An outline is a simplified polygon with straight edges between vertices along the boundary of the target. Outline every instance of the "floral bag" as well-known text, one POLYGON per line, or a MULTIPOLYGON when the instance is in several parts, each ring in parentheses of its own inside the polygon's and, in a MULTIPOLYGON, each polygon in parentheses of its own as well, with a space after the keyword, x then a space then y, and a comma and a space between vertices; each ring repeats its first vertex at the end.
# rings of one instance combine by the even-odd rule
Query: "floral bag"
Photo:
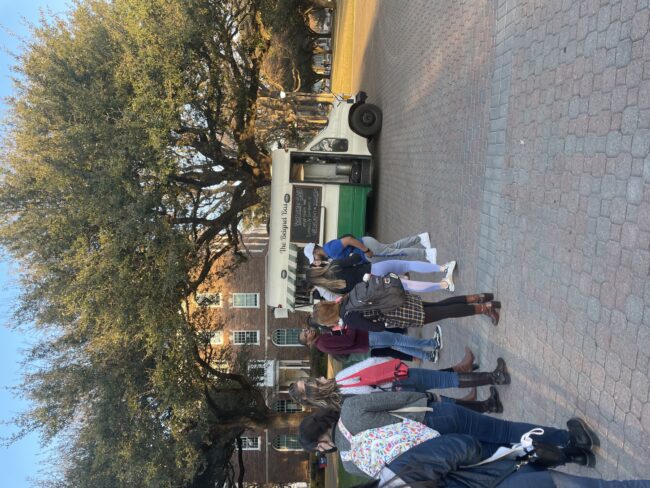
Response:
POLYGON ((366 430, 355 435, 351 435, 340 419, 337 425, 350 444, 350 450, 340 452, 342 461, 351 461, 362 471, 374 479, 384 467, 399 456, 410 449, 428 440, 439 437, 439 433, 422 423, 405 418, 400 422, 366 430))

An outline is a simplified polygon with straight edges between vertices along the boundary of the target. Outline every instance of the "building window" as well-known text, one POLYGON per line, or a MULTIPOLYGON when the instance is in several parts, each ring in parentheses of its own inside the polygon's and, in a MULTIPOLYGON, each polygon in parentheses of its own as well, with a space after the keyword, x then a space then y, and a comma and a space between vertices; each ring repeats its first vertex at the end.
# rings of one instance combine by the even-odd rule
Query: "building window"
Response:
POLYGON ((273 331, 272 336, 272 340, 275 345, 282 346, 301 346, 298 340, 299 335, 301 330, 300 328, 290 328, 286 329, 278 329, 273 331))
POLYGON ((221 293, 196 293, 196 302, 198 306, 205 307, 223 307, 221 293))
POLYGON ((211 361, 210 362, 210 366, 216 370, 222 373, 230 373, 230 365, 228 361, 224 360, 213 360, 211 361))
POLYGON ((260 437, 253 437, 241 436, 242 444, 242 450, 260 450, 260 437))
POLYGON ((220 330, 214 332, 211 337, 210 342, 211 345, 223 345, 224 343, 224 339, 223 332, 224 331, 220 330))
POLYGON ((232 293, 232 306, 235 308, 259 308, 259 293, 232 293))
POLYGON ((273 441, 273 446, 276 450, 283 451, 299 451, 303 450, 298 440, 298 435, 277 435, 273 441))
POLYGON ((302 406, 292 400, 285 399, 275 401, 273 407, 274 411, 281 413, 293 413, 300 412, 303 410, 302 406))
POLYGON ((251 344, 258 345, 260 344, 260 340, 259 331, 233 331, 231 339, 232 344, 237 345, 251 344))

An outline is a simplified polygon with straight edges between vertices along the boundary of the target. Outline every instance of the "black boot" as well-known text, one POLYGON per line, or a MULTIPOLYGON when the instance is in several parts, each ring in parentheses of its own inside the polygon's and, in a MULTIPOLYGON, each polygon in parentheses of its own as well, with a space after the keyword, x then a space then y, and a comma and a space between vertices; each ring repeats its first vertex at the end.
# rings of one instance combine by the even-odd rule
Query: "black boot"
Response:
POLYGON ((497 389, 491 386, 490 391, 491 394, 489 398, 483 401, 471 401, 460 399, 455 400, 456 404, 463 407, 480 413, 503 413, 503 405, 501 404, 497 389))
POLYGON ((494 371, 490 372, 472 373, 458 373, 459 379, 459 388, 466 388, 485 385, 498 385, 509 384, 511 380, 505 362, 502 358, 497 358, 497 366, 494 371))
POLYGON ((537 466, 547 468, 551 468, 563 465, 568 463, 572 463, 588 467, 595 467, 596 461, 594 454, 590 451, 584 449, 572 447, 563 448, 542 442, 537 441, 533 441, 534 450, 530 459, 531 463, 537 466))
POLYGON ((569 432, 569 439, 568 447, 576 447, 590 451, 595 447, 600 446, 600 442, 596 433, 588 425, 583 419, 575 417, 567 421, 567 428, 569 432))

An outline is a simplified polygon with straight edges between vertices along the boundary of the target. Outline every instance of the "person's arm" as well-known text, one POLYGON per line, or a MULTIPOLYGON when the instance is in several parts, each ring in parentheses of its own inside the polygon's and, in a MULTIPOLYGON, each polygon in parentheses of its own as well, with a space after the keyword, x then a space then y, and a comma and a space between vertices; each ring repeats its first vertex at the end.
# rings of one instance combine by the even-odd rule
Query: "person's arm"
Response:
POLYGON ((480 462, 482 453, 481 444, 475 437, 462 434, 444 434, 439 437, 426 441, 410 449, 405 453, 397 458, 388 465, 389 469, 407 483, 414 483, 420 481, 437 481, 443 479, 448 475, 462 468, 480 462))
POLYGON ((331 261, 330 266, 337 266, 343 268, 356 266, 360 264, 364 264, 362 258, 359 254, 353 253, 348 257, 331 261))
MULTIPOLYGON (((421 392, 399 391, 393 392, 380 392, 373 395, 372 398, 366 401, 355 398, 356 404, 349 407, 354 411, 360 412, 358 414, 367 413, 389 412, 406 407, 411 406, 416 403, 422 403, 422 406, 426 406, 427 394, 421 392)), ((398 417, 394 417, 395 421, 399 421, 398 417)))
POLYGON ((382 332, 386 330, 384 321, 378 319, 376 320, 371 320, 364 317, 362 313, 358 312, 347 312, 343 319, 344 323, 351 329, 364 330, 370 332, 382 332))
POLYGON ((360 249, 368 259, 374 256, 371 250, 359 240, 351 236, 347 236, 340 239, 341 242, 344 248, 350 246, 360 249))
POLYGON ((336 301, 341 295, 333 292, 323 287, 319 286, 315 286, 315 288, 323 299, 327 301, 336 301))
POLYGON ((353 329, 348 329, 344 335, 321 335, 318 339, 316 345, 318 349, 319 344, 329 350, 324 352, 335 351, 345 353, 349 352, 350 349, 354 349, 358 347, 357 343, 359 334, 363 334, 364 333, 353 329))

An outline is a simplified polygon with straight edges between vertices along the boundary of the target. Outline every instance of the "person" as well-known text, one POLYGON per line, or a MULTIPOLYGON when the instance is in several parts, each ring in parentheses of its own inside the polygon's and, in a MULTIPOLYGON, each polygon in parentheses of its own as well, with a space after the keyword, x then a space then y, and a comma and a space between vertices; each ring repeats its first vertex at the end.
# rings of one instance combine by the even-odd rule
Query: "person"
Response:
POLYGON ((345 396, 370 394, 385 391, 400 391, 404 390, 424 392, 432 389, 453 388, 473 388, 469 395, 461 399, 454 399, 447 397, 440 397, 445 401, 454 402, 472 410, 482 412, 500 413, 504 410, 495 387, 490 389, 491 396, 485 401, 476 401, 476 387, 486 385, 504 385, 510 383, 510 376, 503 358, 498 358, 496 368, 491 372, 452 372, 408 367, 400 363, 402 374, 395 380, 354 386, 356 381, 373 376, 373 368, 383 364, 394 368, 397 361, 381 358, 369 358, 342 370, 336 374, 335 379, 305 377, 289 385, 289 395, 298 403, 307 406, 340 410, 345 396))
POLYGON ((542 462, 524 459, 502 459, 479 466, 472 466, 480 462, 482 450, 480 443, 475 437, 464 435, 451 434, 427 441, 411 449, 399 456, 380 472, 379 479, 354 487, 358 488, 434 488, 438 486, 448 488, 519 488, 524 487, 547 488, 650 488, 650 480, 613 480, 609 481, 561 472, 552 468, 571 462, 572 458, 566 459, 562 450, 550 459, 546 456, 542 457, 542 462))
POLYGON ((402 306, 388 312, 368 311, 347 311, 348 299, 346 295, 340 302, 326 301, 321 301, 314 305, 312 316, 315 321, 324 326, 336 326, 341 320, 346 327, 377 332, 384 330, 388 327, 421 327, 426 323, 434 322, 447 318, 462 317, 476 315, 485 315, 490 318, 493 325, 497 326, 500 316, 500 301, 476 302, 477 297, 486 297, 493 298, 492 294, 469 295, 452 297, 433 303, 425 302, 417 295, 406 292, 406 298, 402 306))
MULTIPOLYGON (((500 447, 518 443, 531 431, 539 433, 534 437, 537 442, 560 448, 570 461, 585 465, 594 465, 594 458, 590 451, 599 444, 598 436, 583 419, 573 418, 568 421, 565 429, 499 419, 469 410, 453 403, 436 401, 427 393, 401 391, 376 393, 372 395, 359 395, 346 399, 340 412, 329 409, 322 409, 306 417, 301 423, 299 429, 299 441, 306 450, 329 452, 336 450, 349 454, 354 436, 366 432, 380 438, 384 434, 373 430, 398 425, 404 418, 405 425, 419 435, 398 444, 401 450, 390 452, 395 457, 382 459, 384 465, 393 468, 392 463, 413 449, 420 448, 410 454, 420 453, 431 462, 444 463, 444 456, 429 455, 429 445, 418 444, 417 440, 425 440, 428 435, 433 444, 433 437, 439 437, 442 442, 451 435, 472 436, 480 449, 474 457, 477 462, 490 458, 500 447), (432 436, 426 429, 435 430, 432 436), (424 438, 418 434, 427 434, 424 438)), ((347 472, 360 476, 368 476, 353 459, 346 455, 342 459, 342 466, 347 472)))
POLYGON ((437 257, 436 249, 431 247, 428 232, 404 238, 389 244, 382 243, 371 237, 367 236, 358 239, 351 235, 342 236, 341 238, 328 241, 322 247, 315 243, 309 243, 304 247, 303 252, 311 265, 316 261, 336 260, 348 257, 352 254, 357 254, 362 258, 362 262, 376 263, 387 260, 427 261, 435 264, 437 257))
POLYGON ((421 360, 437 362, 439 351, 442 345, 442 337, 440 328, 437 328, 433 338, 427 339, 421 339, 406 335, 384 330, 380 332, 371 332, 346 328, 338 335, 322 333, 320 329, 312 327, 301 330, 298 339, 300 343, 306 346, 315 348, 326 354, 335 355, 362 353, 378 349, 391 349, 421 360))
POLYGON ((362 282, 365 275, 370 274, 381 276, 392 273, 402 276, 411 272, 426 273, 444 272, 446 276, 438 282, 417 281, 406 278, 401 279, 404 289, 416 293, 426 293, 442 289, 454 292, 455 288, 453 280, 453 273, 457 261, 451 261, 442 265, 418 261, 410 261, 390 260, 377 263, 364 263, 358 254, 353 254, 348 257, 330 261, 318 261, 306 270, 305 276, 308 284, 317 288, 323 298, 334 301, 334 296, 321 292, 323 288, 337 295, 342 295, 350 292, 356 284, 362 282))

